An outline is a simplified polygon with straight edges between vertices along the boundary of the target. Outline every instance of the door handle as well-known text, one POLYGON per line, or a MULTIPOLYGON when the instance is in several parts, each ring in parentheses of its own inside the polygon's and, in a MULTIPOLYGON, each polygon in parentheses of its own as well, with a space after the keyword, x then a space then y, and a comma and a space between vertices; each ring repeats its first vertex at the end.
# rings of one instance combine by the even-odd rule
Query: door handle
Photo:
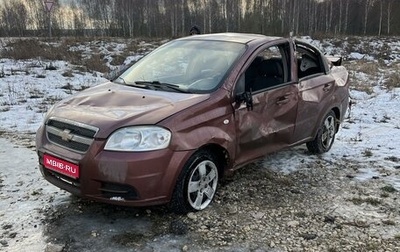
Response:
POLYGON ((289 100, 288 96, 283 96, 279 98, 278 99, 276 103, 278 105, 282 105, 288 103, 290 99, 289 100))
POLYGON ((288 103, 290 101, 290 97, 293 93, 291 92, 289 92, 287 93, 282 96, 278 98, 276 104, 278 105, 282 105, 288 103))

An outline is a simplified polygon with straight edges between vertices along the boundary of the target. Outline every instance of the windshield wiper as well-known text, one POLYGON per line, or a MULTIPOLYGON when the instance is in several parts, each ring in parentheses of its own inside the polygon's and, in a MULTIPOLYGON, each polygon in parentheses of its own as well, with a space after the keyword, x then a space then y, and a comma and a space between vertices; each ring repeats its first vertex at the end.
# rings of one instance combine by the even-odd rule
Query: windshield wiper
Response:
POLYGON ((149 87, 153 87, 158 88, 164 90, 168 89, 184 93, 188 93, 189 92, 183 89, 178 85, 175 84, 165 83, 157 81, 135 81, 135 84, 139 85, 143 85, 149 87))

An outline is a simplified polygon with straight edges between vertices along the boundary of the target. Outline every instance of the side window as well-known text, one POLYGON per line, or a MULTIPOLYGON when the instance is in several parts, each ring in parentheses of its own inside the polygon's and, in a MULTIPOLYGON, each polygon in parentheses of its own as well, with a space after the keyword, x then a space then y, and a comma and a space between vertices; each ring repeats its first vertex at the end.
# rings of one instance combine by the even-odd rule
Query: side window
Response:
POLYGON ((254 92, 282 84, 288 81, 287 57, 288 53, 287 50, 288 46, 284 44, 278 45, 269 47, 260 52, 254 59, 248 68, 245 73, 245 90, 254 92))
POLYGON ((296 53, 298 69, 298 75, 299 79, 305 77, 316 74, 323 74, 324 72, 324 68, 319 55, 312 51, 303 47, 297 46, 296 49, 296 53))

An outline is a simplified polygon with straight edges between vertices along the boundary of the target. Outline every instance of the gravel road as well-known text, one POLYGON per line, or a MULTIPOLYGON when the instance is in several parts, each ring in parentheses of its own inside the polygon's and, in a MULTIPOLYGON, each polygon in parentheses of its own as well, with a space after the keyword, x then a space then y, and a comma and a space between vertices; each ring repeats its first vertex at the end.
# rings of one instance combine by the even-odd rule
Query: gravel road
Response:
MULTIPOLYGON (((50 252, 71 251, 258 251, 400 251, 400 229, 399 192, 378 175, 366 180, 355 179, 355 175, 361 167, 349 157, 325 158, 321 156, 310 156, 304 147, 299 147, 269 156, 266 160, 254 163, 237 171, 233 176, 225 179, 221 184, 214 203, 204 211, 180 216, 169 213, 165 207, 159 207, 134 209, 100 204, 80 199, 58 189, 44 181, 37 169, 36 158, 32 142, 32 136, 9 136, 0 140, 0 218, 0 250, 9 251, 46 251, 50 252), (282 172, 275 166, 277 158, 283 162, 288 155, 300 160, 301 165, 291 172, 282 172)), ((400 160, 394 160, 395 167, 399 168, 400 160)))

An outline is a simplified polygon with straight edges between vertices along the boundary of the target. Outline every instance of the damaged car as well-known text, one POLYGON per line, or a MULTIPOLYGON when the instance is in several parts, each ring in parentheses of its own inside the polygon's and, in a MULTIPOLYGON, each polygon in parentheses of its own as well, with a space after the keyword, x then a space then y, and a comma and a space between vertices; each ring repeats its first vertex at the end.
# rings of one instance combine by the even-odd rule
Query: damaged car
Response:
POLYGON ((78 196, 101 202, 135 207, 168 204, 174 212, 183 213, 202 210, 209 206, 215 196, 219 181, 226 175, 247 164, 270 153, 305 143, 310 153, 320 154, 329 151, 348 107, 349 99, 349 74, 341 64, 341 57, 327 57, 311 44, 292 38, 272 37, 256 34, 220 33, 191 36, 170 41, 151 52, 126 70, 114 80, 79 92, 55 104, 47 113, 36 135, 36 142, 40 170, 45 179, 56 186, 78 196))

